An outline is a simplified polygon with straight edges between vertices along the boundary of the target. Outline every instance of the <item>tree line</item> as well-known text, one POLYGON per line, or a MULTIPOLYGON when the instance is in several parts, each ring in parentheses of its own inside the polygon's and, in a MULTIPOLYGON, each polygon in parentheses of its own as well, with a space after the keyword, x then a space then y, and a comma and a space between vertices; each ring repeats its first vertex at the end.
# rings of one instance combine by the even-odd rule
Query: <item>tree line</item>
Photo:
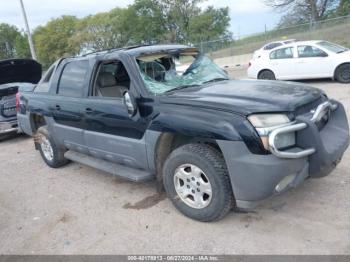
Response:
MULTIPOLYGON (((108 12, 100 13, 82 18, 78 18, 74 16, 63 16, 49 21, 46 25, 37 27, 33 32, 33 38, 38 58, 45 68, 60 57, 75 55, 97 50, 140 44, 169 43, 176 43, 193 44, 213 40, 230 38, 231 34, 229 30, 230 19, 229 8, 215 8, 211 6, 202 9, 199 4, 207 0, 137 0, 126 8, 114 8, 108 12)), ((282 17, 278 26, 282 27, 311 22, 315 22, 330 18, 350 15, 350 0, 262 0, 268 5, 282 13, 282 17)), ((25 34, 14 26, 7 24, 0 24, 0 59, 19 57, 30 57, 29 48, 25 34)))
MULTIPOLYGON (((210 40, 230 37, 231 34, 228 29, 230 23, 229 8, 215 8, 211 6, 204 9, 199 4, 205 0, 137 0, 126 8, 115 8, 107 12, 91 15, 80 19, 74 16, 63 16, 49 21, 46 25, 37 27, 33 32, 33 38, 38 60, 46 67, 60 57, 80 54, 92 51, 141 44, 166 43, 183 43, 187 44, 210 40)), ((7 24, 0 24, 0 59, 15 57, 30 57, 29 47, 24 34, 15 27, 7 24)))

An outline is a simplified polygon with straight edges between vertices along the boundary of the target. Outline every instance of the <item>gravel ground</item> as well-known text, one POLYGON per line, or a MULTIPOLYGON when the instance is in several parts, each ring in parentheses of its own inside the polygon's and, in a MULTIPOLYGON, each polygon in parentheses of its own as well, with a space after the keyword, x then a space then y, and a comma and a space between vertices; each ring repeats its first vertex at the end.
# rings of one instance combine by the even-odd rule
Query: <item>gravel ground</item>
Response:
MULTIPOLYGON (((251 213, 231 213, 221 221, 214 223, 202 223, 191 220, 181 215, 163 195, 157 195, 155 183, 138 184, 124 181, 103 172, 73 163, 59 169, 51 169, 44 164, 38 152, 34 150, 32 138, 24 136, 18 136, 0 142, 0 254, 197 254, 350 254, 350 155, 348 150, 342 161, 333 173, 325 178, 308 180, 299 187, 277 197, 268 200, 251 213)), ((306 83, 323 88, 330 97, 336 98, 345 104, 348 112, 350 108, 350 85, 343 85, 327 81, 310 81, 306 83)), ((242 70, 229 70, 232 75, 240 78, 245 77, 242 70)))

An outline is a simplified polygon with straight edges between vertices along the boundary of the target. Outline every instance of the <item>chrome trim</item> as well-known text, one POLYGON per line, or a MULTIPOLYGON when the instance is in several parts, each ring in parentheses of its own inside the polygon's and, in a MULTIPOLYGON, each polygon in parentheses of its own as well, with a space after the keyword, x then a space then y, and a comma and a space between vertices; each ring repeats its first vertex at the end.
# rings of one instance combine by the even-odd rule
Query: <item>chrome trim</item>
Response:
POLYGON ((0 134, 4 134, 13 132, 18 131, 18 128, 13 128, 5 130, 0 130, 0 134))
MULTIPOLYGON (((292 132, 299 131, 307 127, 306 123, 298 123, 296 121, 276 126, 269 127, 263 128, 255 128, 260 137, 264 136, 268 136, 269 145, 269 149, 271 153, 280 158, 299 158, 307 156, 313 154, 316 150, 312 148, 305 149, 298 152, 292 152, 280 151, 275 144, 276 137, 280 134, 292 132)), ((338 107, 338 104, 334 104, 329 101, 327 101, 318 105, 316 109, 311 111, 312 116, 310 120, 314 123, 320 121, 326 114, 330 114, 331 111, 335 111, 338 107)))
POLYGON ((292 121, 294 122, 290 122, 280 125, 268 127, 259 128, 255 128, 257 132, 260 136, 267 136, 273 131, 276 129, 283 127, 288 126, 295 124, 296 124, 296 121, 292 121))
POLYGON ((298 131, 306 128, 308 124, 304 123, 299 123, 297 124, 291 125, 278 128, 272 131, 269 136, 269 148, 271 152, 272 153, 276 156, 280 158, 290 158, 294 159, 296 158, 300 158, 313 154, 316 150, 313 148, 302 150, 298 152, 291 152, 281 151, 276 147, 275 143, 276 137, 280 134, 298 131))
POLYGON ((315 123, 316 122, 320 121, 324 115, 332 111, 336 110, 338 106, 337 104, 333 104, 329 101, 327 101, 317 106, 316 110, 311 111, 313 114, 311 121, 315 123))
POLYGON ((16 124, 17 124, 17 121, 12 121, 10 122, 0 122, 0 134, 4 134, 13 132, 18 131, 18 127, 11 127, 16 124))

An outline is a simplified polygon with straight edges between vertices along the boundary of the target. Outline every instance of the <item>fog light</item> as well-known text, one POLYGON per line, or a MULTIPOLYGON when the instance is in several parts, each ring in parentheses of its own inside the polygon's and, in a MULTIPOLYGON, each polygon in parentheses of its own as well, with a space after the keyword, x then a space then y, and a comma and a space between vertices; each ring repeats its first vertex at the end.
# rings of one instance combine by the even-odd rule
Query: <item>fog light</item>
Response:
POLYGON ((296 176, 295 174, 293 175, 289 175, 285 177, 276 185, 275 190, 275 191, 279 193, 283 191, 283 190, 287 188, 287 186, 291 184, 294 180, 296 176))
POLYGON ((286 147, 294 146, 296 143, 296 138, 295 132, 288 132, 290 133, 285 133, 277 135, 275 139, 275 146, 279 149, 288 148, 286 147))

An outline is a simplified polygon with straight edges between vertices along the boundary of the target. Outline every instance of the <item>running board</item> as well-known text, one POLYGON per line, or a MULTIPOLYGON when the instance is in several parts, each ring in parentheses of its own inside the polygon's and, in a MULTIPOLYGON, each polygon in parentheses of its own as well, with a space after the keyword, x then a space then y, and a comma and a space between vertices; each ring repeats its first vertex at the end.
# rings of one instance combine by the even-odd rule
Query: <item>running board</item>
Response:
POLYGON ((72 161, 98 169, 119 177, 135 182, 142 182, 152 180, 156 176, 143 170, 137 169, 114 163, 104 160, 95 158, 91 156, 73 151, 69 150, 64 155, 64 157, 72 161))

